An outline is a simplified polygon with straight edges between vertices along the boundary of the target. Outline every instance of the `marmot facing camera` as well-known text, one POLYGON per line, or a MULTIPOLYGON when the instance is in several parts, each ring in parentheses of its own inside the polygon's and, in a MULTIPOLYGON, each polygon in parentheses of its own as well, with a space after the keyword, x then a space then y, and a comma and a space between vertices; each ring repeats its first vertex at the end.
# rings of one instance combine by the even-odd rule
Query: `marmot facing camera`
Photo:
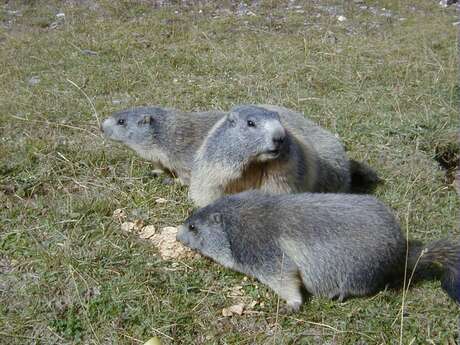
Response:
POLYGON ((342 145, 336 137, 299 114, 285 108, 265 105, 260 106, 244 105, 232 108, 228 115, 219 120, 210 131, 196 154, 191 177, 189 196, 199 206, 205 206, 223 195, 235 193, 250 189, 259 189, 271 193, 326 192, 344 192, 349 190, 350 184, 349 162, 342 145))

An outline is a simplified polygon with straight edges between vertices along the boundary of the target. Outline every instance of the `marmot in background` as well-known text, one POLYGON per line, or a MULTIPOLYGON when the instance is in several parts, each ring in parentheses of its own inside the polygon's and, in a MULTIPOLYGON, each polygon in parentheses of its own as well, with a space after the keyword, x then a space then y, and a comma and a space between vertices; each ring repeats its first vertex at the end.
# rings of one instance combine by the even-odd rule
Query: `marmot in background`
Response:
POLYGON ((182 183, 188 185, 194 156, 206 135, 216 122, 227 113, 217 111, 185 113, 174 109, 156 107, 139 107, 114 113, 102 122, 101 129, 105 136, 109 139, 123 143, 139 154, 142 158, 152 161, 157 172, 168 170, 180 179, 182 183))
POLYGON ((260 189, 270 193, 327 192, 346 192, 350 190, 350 164, 340 141, 333 135, 307 119, 303 115, 285 108, 267 105, 256 106, 252 105, 241 105, 233 108, 227 116, 219 120, 210 131, 196 155, 191 178, 189 196, 199 206, 205 206, 223 195, 236 193, 250 189, 260 189))
MULTIPOLYGON (((198 210, 186 220, 179 230, 177 240, 226 267, 254 277, 269 286, 285 300, 290 308, 297 310, 303 302, 302 287, 310 294, 330 298, 336 298, 341 301, 350 296, 362 296, 375 293, 389 284, 399 284, 403 281, 406 258, 406 240, 396 220, 388 208, 372 196, 345 194, 307 193, 301 194, 269 195, 255 190, 224 197, 212 204, 198 210)), ((440 240, 426 245, 410 242, 407 266, 407 278, 415 268, 416 275, 428 271, 441 274, 442 287, 456 302, 460 304, 460 242, 451 243, 446 240, 440 240)))

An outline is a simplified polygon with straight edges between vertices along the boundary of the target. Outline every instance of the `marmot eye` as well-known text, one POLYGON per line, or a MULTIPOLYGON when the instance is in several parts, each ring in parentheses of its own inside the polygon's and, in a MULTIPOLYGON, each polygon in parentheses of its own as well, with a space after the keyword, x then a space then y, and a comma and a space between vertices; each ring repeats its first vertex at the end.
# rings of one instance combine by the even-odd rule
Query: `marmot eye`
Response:
POLYGON ((117 123, 119 125, 124 125, 125 123, 125 119, 119 119, 117 123))
POLYGON ((189 224, 189 230, 192 231, 196 231, 196 228, 194 224, 189 224))
POLYGON ((255 127, 255 124, 252 120, 248 120, 247 123, 248 126, 251 127, 255 127))

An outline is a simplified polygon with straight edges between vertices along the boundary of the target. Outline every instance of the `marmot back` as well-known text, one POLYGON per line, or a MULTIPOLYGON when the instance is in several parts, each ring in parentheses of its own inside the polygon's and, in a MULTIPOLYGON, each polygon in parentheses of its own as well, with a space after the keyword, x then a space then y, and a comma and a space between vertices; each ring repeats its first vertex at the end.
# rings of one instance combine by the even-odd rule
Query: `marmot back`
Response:
MULTIPOLYGON (((285 300, 292 309, 297 310, 303 301, 302 288, 311 294, 342 300, 351 296, 362 296, 375 293, 389 284, 402 282, 406 260, 406 241, 395 218, 387 207, 371 196, 343 194, 310 193, 282 195, 268 195, 255 190, 225 197, 197 211, 185 221, 177 236, 178 241, 229 268, 253 276, 269 286, 285 300)), ((460 243, 441 240, 425 245, 410 243, 407 270, 419 272, 441 266, 442 286, 453 299, 460 303, 460 243)))

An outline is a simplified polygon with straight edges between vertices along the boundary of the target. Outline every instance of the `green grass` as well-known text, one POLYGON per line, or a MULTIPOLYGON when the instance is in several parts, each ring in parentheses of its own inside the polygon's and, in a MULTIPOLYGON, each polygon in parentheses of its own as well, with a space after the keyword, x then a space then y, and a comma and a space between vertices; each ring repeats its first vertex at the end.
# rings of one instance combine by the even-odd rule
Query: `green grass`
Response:
MULTIPOLYGON (((410 237, 427 241, 459 232, 457 222, 459 202, 453 183, 434 159, 446 150, 459 154, 453 138, 458 127, 459 92, 454 8, 441 9, 435 1, 424 0, 412 5, 395 1, 367 1, 367 5, 392 10, 393 18, 371 14, 355 2, 327 1, 320 5, 315 2, 300 3, 304 13, 286 9, 288 1, 261 1, 260 5, 249 7, 257 16, 237 16, 230 1, 190 7, 171 6, 155 7, 151 1, 55 1, 11 1, 0 7, 0 223, 0 344, 137 344, 157 334, 167 344, 399 344, 402 295, 399 291, 385 291, 373 297, 352 299, 343 304, 315 297, 296 314, 276 314, 277 296, 263 285, 202 258, 187 262, 162 261, 153 246, 121 231, 111 216, 116 208, 126 209, 129 219, 140 219, 158 227, 181 224, 193 206, 186 200, 186 187, 162 185, 161 178, 150 177, 151 166, 124 148, 101 139, 96 122, 116 110, 136 105, 157 104, 186 110, 225 109, 240 103, 275 103, 298 110, 342 137, 351 157, 369 162, 385 181, 375 194, 394 209, 410 237), (221 317, 221 310, 235 302, 227 293, 234 285, 243 285, 244 297, 264 303, 255 307, 257 313, 230 318, 221 317), (342 23, 326 11, 335 8, 348 19, 342 23), (175 201, 165 204, 155 204, 156 196, 175 201), (65 19, 55 23, 58 12, 65 12, 65 19), (28 82, 35 75, 41 80, 34 86, 28 82), (83 92, 87 94, 97 111, 96 115, 83 92)), ((406 296, 402 344, 453 344, 457 334, 459 309, 433 281, 412 287, 406 296)))

